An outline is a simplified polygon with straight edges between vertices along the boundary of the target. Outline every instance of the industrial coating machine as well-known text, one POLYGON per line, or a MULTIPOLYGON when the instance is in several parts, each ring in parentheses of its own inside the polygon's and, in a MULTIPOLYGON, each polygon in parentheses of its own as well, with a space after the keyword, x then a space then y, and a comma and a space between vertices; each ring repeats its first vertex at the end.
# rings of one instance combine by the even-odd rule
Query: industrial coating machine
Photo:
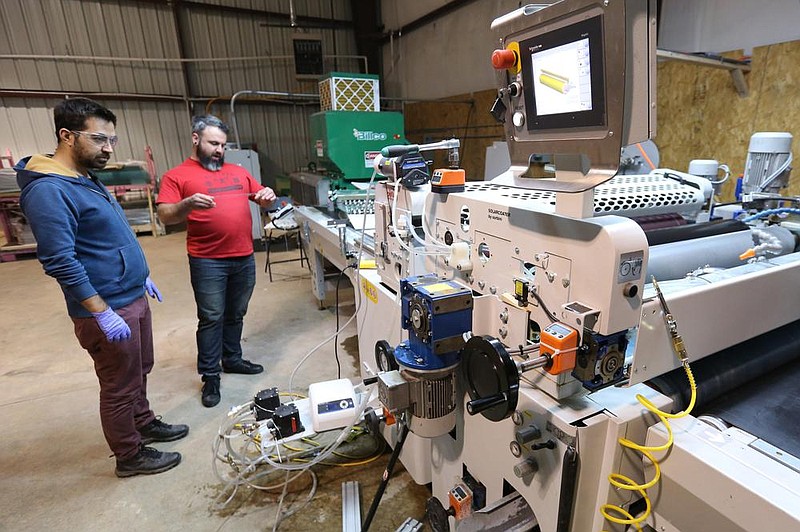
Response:
MULTIPOLYGON (((750 146, 747 200, 723 221, 712 213, 715 178, 659 168, 643 175, 617 175, 622 147, 650 139, 655 133, 655 2, 651 0, 565 0, 548 5, 527 5, 491 22, 498 47, 491 56, 499 91, 491 113, 504 125, 511 163, 509 170, 485 182, 468 182, 458 166, 457 141, 421 146, 388 143, 375 157, 374 232, 368 243, 376 268, 361 268, 353 261, 363 394, 346 382, 317 383, 305 408, 321 419, 300 423, 332 429, 364 422, 394 447, 390 465, 362 529, 369 528, 395 461, 399 459, 417 483, 432 485, 426 513, 432 530, 537 530, 548 532, 655 529, 662 532, 800 530, 800 435, 795 418, 800 406, 796 383, 800 369, 800 266, 796 198, 781 198, 792 159, 787 146, 769 150, 760 137, 750 146), (418 155, 426 149, 449 149, 450 167, 429 171, 418 155), (548 153, 548 167, 535 163, 548 153)), ((364 251, 363 241, 339 237, 342 254, 352 260, 364 251)), ((295 431, 291 412, 280 418, 284 434, 295 431)), ((360 518, 345 518, 345 530, 362 530, 360 518)))
MULTIPOLYGON (((579 531, 654 529, 668 531, 790 530, 800 528, 800 447, 794 415, 800 405, 795 385, 799 333, 800 259, 795 209, 779 207, 765 212, 762 205, 744 205, 738 220, 715 220, 709 215, 714 183, 705 177, 659 169, 644 175, 617 175, 621 147, 648 139, 655 133, 655 2, 567 0, 545 7, 525 6, 491 23, 499 45, 492 57, 499 87, 493 113, 504 125, 512 163, 508 171, 484 183, 463 183, 461 190, 437 186, 435 171, 429 184, 409 182, 402 158, 413 149, 398 147, 375 167, 388 179, 376 185, 374 250, 377 270, 360 272, 359 343, 365 377, 377 378, 383 433, 415 480, 433 485, 427 514, 433 529, 579 531), (532 163, 533 154, 553 154, 554 174, 532 163)), ((786 164, 757 177, 768 186, 785 179, 786 164)))

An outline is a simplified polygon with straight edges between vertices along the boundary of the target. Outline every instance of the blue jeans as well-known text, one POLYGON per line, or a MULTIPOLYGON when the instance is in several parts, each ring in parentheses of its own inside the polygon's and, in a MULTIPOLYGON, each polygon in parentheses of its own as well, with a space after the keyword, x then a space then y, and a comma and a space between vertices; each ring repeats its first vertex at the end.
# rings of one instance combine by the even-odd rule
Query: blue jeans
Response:
POLYGON ((198 354, 197 365, 198 373, 205 376, 218 375, 221 370, 220 364, 225 367, 230 367, 242 359, 241 338, 244 317, 255 285, 255 266, 254 255, 243 257, 215 259, 189 257, 191 281, 197 306, 198 328, 196 333, 198 354))

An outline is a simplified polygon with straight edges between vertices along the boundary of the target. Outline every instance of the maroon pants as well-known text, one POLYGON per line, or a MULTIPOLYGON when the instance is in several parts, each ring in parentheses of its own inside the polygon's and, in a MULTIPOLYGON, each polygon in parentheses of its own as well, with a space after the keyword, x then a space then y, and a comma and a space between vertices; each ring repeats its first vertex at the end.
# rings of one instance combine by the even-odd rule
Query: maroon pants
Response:
POLYGON ((115 310, 131 328, 131 339, 120 342, 108 342, 94 318, 73 318, 75 333, 82 347, 93 357, 95 370, 100 386, 100 418, 106 441, 118 460, 124 460, 132 457, 138 452, 141 439, 137 429, 144 427, 155 418, 146 396, 147 375, 152 369, 154 361, 151 314, 148 302, 144 296, 124 307, 115 310))

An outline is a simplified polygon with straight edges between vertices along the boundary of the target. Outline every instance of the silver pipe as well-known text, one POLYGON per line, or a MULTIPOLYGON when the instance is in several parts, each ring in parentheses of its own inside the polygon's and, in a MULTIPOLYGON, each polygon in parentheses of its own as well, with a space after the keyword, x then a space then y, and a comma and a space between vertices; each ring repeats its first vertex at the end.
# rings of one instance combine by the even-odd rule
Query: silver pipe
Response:
POLYGON ((280 96, 292 98, 309 99, 319 99, 319 94, 309 94, 282 92, 270 91, 243 90, 235 93, 231 98, 230 102, 231 122, 234 132, 236 143, 236 148, 240 150, 241 146, 240 137, 235 115, 235 102, 239 95, 248 94, 266 96, 280 96))
POLYGON ((294 3, 294 1, 292 0, 289 1, 290 13, 290 24, 292 28, 296 28, 297 26, 296 13, 294 3))
MULTIPOLYGON (((243 56, 225 57, 185 58, 126 57, 112 56, 86 56, 64 55, 34 54, 0 54, 0 59, 17 60, 63 60, 109 62, 133 62, 156 63, 189 63, 212 62, 251 61, 293 60, 294 56, 290 55, 243 56)), ((366 72, 367 57, 362 55, 335 55, 323 55, 323 59, 357 59, 364 62, 366 72)))
POLYGON ((114 62, 140 62, 171 63, 214 62, 244 61, 253 60, 293 59, 293 56, 287 55, 253 56, 194 58, 161 58, 139 57, 95 56, 54 55, 32 54, 0 54, 0 59, 23 60, 64 60, 87 61, 114 62))
POLYGON ((542 367, 548 364, 551 360, 549 356, 545 355, 541 355, 541 356, 521 362, 517 362, 517 368, 520 374, 524 373, 533 369, 542 367))

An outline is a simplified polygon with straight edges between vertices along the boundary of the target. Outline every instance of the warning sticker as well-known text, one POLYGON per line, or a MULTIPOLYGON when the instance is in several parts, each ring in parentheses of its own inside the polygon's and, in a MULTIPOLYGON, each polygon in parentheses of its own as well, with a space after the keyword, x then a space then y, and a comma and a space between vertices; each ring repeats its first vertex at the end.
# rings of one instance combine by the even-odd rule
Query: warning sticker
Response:
POLYGON ((373 168, 374 160, 380 153, 380 151, 364 151, 364 158, 365 168, 373 168))
POLYGON ((324 149, 322 140, 316 140, 316 145, 315 143, 316 149, 316 153, 317 157, 323 157, 324 153, 324 149))
POLYGON ((369 300, 376 304, 378 303, 378 295, 377 288, 371 283, 367 279, 361 278, 362 291, 366 296, 369 300))

